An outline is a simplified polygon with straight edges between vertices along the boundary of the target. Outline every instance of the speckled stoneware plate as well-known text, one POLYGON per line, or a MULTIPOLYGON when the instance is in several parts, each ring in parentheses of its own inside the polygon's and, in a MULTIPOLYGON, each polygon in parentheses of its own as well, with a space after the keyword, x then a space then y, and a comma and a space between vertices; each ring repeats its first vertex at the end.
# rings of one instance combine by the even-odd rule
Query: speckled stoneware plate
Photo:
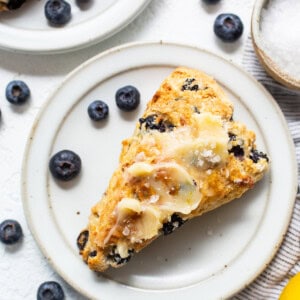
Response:
POLYGON ((122 294, 122 299, 200 299, 226 299, 253 281, 270 261, 278 248, 288 225, 296 193, 296 167, 293 146, 284 118, 276 103, 263 87, 237 66, 218 56, 194 47, 159 42, 131 44, 107 51, 86 62, 70 74, 55 91, 34 124, 25 153, 22 177, 24 208, 31 231, 42 251, 56 271, 77 290, 90 299, 118 299, 122 294), (267 176, 242 198, 189 222, 172 235, 159 238, 140 253, 134 256, 128 265, 120 269, 110 270, 99 276, 89 270, 78 254, 76 239, 80 231, 86 226, 91 206, 101 197, 117 164, 122 139, 132 134, 138 117, 164 78, 177 66, 186 66, 202 70, 215 77, 235 104, 234 118, 244 122, 257 133, 257 146, 268 153, 271 159, 271 169, 267 176), (51 155, 62 149, 70 149, 79 154, 83 165, 81 175, 73 181, 65 184, 54 181, 48 170, 48 162, 51 155), (115 105, 114 96, 117 89, 128 84, 136 86, 141 92, 141 104, 137 110, 131 113, 121 113, 115 105), (105 123, 93 124, 87 114, 87 104, 96 99, 101 99, 108 103, 110 110, 109 118, 105 123))
POLYGON ((110 36, 120 30, 134 19, 146 6, 152 0, 89 0, 87 5, 79 7, 76 0, 68 0, 72 8, 72 16, 71 21, 64 26, 60 27, 51 27, 48 23, 45 17, 44 12, 45 1, 32 0, 28 0, 22 7, 14 11, 4 12, 0 13, 0 48, 8 49, 12 51, 41 54, 42 53, 55 53, 76 50, 96 43, 110 36))

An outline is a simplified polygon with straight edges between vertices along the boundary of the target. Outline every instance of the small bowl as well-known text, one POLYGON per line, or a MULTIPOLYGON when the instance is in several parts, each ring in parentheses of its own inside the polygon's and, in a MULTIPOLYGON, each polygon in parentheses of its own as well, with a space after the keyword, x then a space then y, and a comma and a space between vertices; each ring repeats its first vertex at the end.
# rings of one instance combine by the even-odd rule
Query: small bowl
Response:
POLYGON ((273 0, 256 0, 253 10, 252 14, 251 27, 251 33, 254 49, 257 55, 260 62, 268 74, 278 82, 289 88, 300 90, 300 80, 292 77, 279 67, 265 51, 262 46, 261 23, 261 15, 262 9, 267 7, 268 3, 273 0))

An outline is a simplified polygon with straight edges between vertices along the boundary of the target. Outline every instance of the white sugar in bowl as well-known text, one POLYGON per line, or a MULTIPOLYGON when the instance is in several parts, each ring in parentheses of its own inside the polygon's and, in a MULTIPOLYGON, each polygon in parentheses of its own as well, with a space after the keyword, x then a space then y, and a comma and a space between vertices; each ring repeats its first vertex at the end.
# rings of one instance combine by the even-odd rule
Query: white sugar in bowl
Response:
POLYGON ((274 78, 278 82, 292 89, 300 90, 300 0, 256 0, 252 15, 251 31, 254 48, 260 62, 268 74, 274 78))

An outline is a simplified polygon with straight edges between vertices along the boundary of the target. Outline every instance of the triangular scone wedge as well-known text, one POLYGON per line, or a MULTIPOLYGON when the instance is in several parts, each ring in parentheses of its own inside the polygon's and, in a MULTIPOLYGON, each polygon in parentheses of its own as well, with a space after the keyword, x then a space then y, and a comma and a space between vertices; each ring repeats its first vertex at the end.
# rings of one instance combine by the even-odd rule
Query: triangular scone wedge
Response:
POLYGON ((162 234, 169 234, 188 220, 220 206, 240 196, 262 178, 268 167, 268 159, 265 153, 256 151, 255 134, 244 125, 232 120, 233 106, 220 87, 212 78, 201 72, 186 68, 177 68, 170 76, 166 78, 148 105, 144 114, 137 124, 133 136, 123 141, 123 146, 119 166, 112 176, 109 185, 100 202, 93 206, 87 229, 80 233, 77 242, 82 256, 92 270, 103 271, 110 266, 119 267, 128 262, 134 252, 138 252, 162 234))

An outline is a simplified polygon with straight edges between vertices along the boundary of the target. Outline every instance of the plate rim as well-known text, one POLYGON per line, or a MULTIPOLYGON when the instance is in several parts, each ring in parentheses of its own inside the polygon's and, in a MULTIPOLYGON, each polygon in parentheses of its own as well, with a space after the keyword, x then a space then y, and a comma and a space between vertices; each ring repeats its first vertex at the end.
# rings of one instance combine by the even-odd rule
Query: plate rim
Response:
MULTIPOLYGON (((63 45, 59 45, 59 43, 53 41, 54 36, 51 39, 51 45, 47 43, 47 39, 48 33, 44 40, 47 44, 47 47, 37 39, 36 39, 29 45, 22 43, 22 33, 27 32, 30 34, 37 31, 36 30, 24 29, 25 30, 15 29, 9 29, 8 33, 4 34, 8 25, 0 23, 0 49, 15 53, 43 55, 44 54, 59 54, 79 50, 96 44, 112 36, 123 29, 128 25, 149 5, 152 0, 118 0, 123 2, 127 1, 130 8, 129 14, 122 14, 120 9, 118 21, 110 22, 107 30, 101 34, 96 35, 95 31, 92 36, 82 40, 70 41, 64 36, 67 35, 74 34, 74 30, 79 30, 76 28, 80 28, 81 23, 84 23, 84 27, 92 22, 88 21, 84 21, 71 27, 54 28, 50 31, 50 35, 59 35, 59 40, 63 40, 63 45), (17 35, 12 42, 8 37, 17 31, 17 35), (63 33, 61 32, 66 30, 70 32, 63 33), (20 42, 14 42, 19 40, 20 37, 20 42)), ((91 21, 101 19, 101 14, 93 17, 91 21)), ((118 3, 115 3, 106 10, 104 12, 114 9, 114 6, 118 3)), ((96 22, 90 26, 87 29, 95 28, 96 22)))
POLYGON ((75 289, 85 297, 92 297, 80 288, 68 274, 54 263, 43 246, 30 219, 30 213, 27 205, 26 185, 24 180, 27 167, 27 158, 30 151, 32 140, 39 122, 56 93, 62 88, 64 84, 70 80, 85 68, 97 60, 117 52, 131 48, 143 46, 144 47, 156 45, 167 46, 174 46, 182 48, 188 48, 214 56, 237 69, 241 72, 260 89, 275 109, 282 128, 285 132, 288 143, 287 147, 291 155, 290 160, 293 171, 292 174, 293 181, 291 185, 289 204, 287 211, 288 218, 285 219, 281 228, 281 232, 277 234, 277 243, 273 245, 267 260, 256 271, 252 276, 248 278, 248 282, 238 287, 222 297, 230 297, 237 293, 250 284, 260 275, 274 257, 281 245, 290 222, 296 197, 298 184, 297 179, 297 164, 295 148, 286 120, 277 102, 261 83, 256 80, 252 75, 247 72, 238 64, 229 60, 222 56, 206 49, 194 45, 169 41, 142 41, 126 43, 109 49, 100 53, 89 59, 77 67, 66 76, 54 89, 39 111, 35 118, 26 143, 22 164, 21 181, 21 189, 23 208, 28 226, 39 248, 50 264, 53 269, 68 283, 75 289))

